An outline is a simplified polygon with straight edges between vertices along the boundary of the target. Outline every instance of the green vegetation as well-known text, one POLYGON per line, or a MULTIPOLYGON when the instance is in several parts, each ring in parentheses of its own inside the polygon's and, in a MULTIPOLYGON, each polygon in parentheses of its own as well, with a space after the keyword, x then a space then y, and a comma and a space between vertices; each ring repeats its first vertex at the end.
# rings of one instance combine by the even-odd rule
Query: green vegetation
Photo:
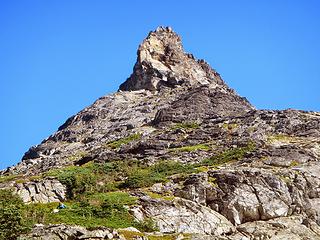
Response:
POLYGON ((285 176, 279 175, 281 176, 278 176, 281 180, 287 184, 292 182, 293 181, 289 176, 285 176))
POLYGON ((207 159, 203 160, 202 165, 209 166, 214 166, 223 164, 227 163, 231 161, 238 161, 244 158, 245 154, 246 154, 255 150, 255 146, 252 142, 247 145, 248 146, 229 149, 217 155, 211 157, 207 159))
POLYGON ((141 222, 134 222, 136 223, 132 226, 134 226, 140 230, 140 231, 145 232, 152 232, 159 231, 158 227, 157 227, 155 222, 150 218, 148 218, 143 221, 141 222))
POLYGON ((272 135, 268 136, 267 141, 269 143, 273 143, 277 142, 288 143, 295 142, 301 139, 298 137, 281 134, 277 134, 279 135, 272 135))
POLYGON ((23 183, 31 181, 36 181, 42 178, 42 176, 41 175, 37 175, 26 177, 22 175, 12 174, 13 175, 8 175, 0 176, 0 183, 4 183, 14 181, 16 183, 23 183))
POLYGON ((88 153, 84 151, 79 151, 81 152, 78 152, 74 154, 67 157, 67 159, 69 162, 76 161, 88 155, 88 153))
MULTIPOLYGON (((141 161, 133 160, 115 161, 104 163, 88 163, 81 166, 72 166, 61 169, 52 170, 47 173, 48 176, 54 176, 67 187, 68 199, 73 200, 77 199, 83 195, 111 192, 126 189, 132 189, 149 187, 156 183, 164 182, 168 181, 168 177, 176 174, 185 175, 208 170, 207 166, 215 166, 232 161, 238 161, 244 158, 245 154, 255 149, 254 145, 251 143, 244 147, 233 148, 204 160, 200 163, 192 164, 184 164, 180 162, 172 161, 160 161, 151 166, 141 161)), ((199 144, 190 149, 184 147, 181 151, 190 151, 196 149, 208 150, 210 148, 207 145, 199 144)))
POLYGON ((67 188, 68 197, 71 199, 77 195, 86 192, 95 191, 94 187, 97 181, 98 171, 97 165, 92 163, 88 163, 80 167, 78 166, 71 166, 61 169, 52 170, 47 173, 48 176, 53 176, 57 178, 60 182, 64 184, 67 188))
POLYGON ((109 193, 83 196, 77 201, 69 201, 64 204, 68 207, 65 209, 60 209, 58 213, 54 213, 53 211, 58 205, 57 203, 41 204, 33 204, 27 205, 24 209, 24 219, 28 219, 32 223, 54 224, 63 223, 74 225, 79 225, 87 227, 93 227, 104 226, 114 228, 123 228, 131 226, 140 227, 141 223, 137 223, 127 210, 126 205, 132 205, 136 203, 136 198, 135 198, 124 192, 113 192, 109 193))
POLYGON ((28 219, 30 226, 36 223, 49 224, 56 224, 63 223, 71 225, 79 225, 92 228, 102 226, 113 228, 124 228, 132 226, 137 228, 142 231, 147 232, 156 230, 154 222, 149 218, 142 222, 137 222, 129 212, 126 207, 127 206, 136 204, 136 198, 131 196, 127 193, 123 192, 111 192, 109 193, 101 193, 90 195, 84 195, 76 201, 69 201, 64 204, 68 207, 65 209, 59 209, 59 212, 54 213, 53 210, 57 208, 58 204, 56 203, 40 204, 30 204, 24 207, 23 215, 24 219, 28 219))
POLYGON ((150 240, 173 240, 178 239, 178 236, 182 236, 183 235, 183 240, 190 240, 191 238, 191 234, 162 234, 150 235, 151 234, 146 235, 143 233, 136 232, 132 231, 123 230, 119 230, 119 233, 125 237, 125 239, 130 240, 134 240, 142 236, 148 236, 146 237, 150 240))
POLYGON ((21 234, 27 231, 28 229, 26 224, 23 220, 22 212, 23 204, 22 200, 18 196, 14 194, 9 190, 0 190, 0 239, 4 239, 13 240, 17 238, 21 234))
POLYGON ((290 167, 294 167, 299 165, 300 163, 298 161, 294 160, 292 162, 291 160, 290 167))
POLYGON ((211 186, 216 187, 217 187, 216 178, 212 177, 209 176, 208 181, 211 186))
POLYGON ((197 129, 201 126, 198 123, 194 122, 186 122, 182 123, 178 123, 171 126, 172 131, 173 130, 180 129, 190 130, 191 129, 197 129))
POLYGON ((123 230, 119 230, 118 232, 125 237, 126 240, 135 240, 140 237, 144 236, 144 234, 140 232, 133 231, 123 230))
POLYGON ((170 235, 158 235, 148 236, 148 239, 151 240, 174 240, 178 237, 177 236, 176 234, 172 235, 174 234, 170 235))
POLYGON ((155 183, 166 182, 168 177, 175 174, 182 174, 198 172, 194 165, 190 164, 185 164, 173 161, 161 161, 151 166, 139 161, 115 161, 102 164, 94 163, 90 162, 81 166, 71 166, 64 168, 49 171, 46 175, 55 177, 67 187, 68 199, 75 199, 84 194, 102 193, 124 189, 132 189, 152 186, 155 183))
POLYGON ((123 138, 113 141, 107 143, 106 146, 107 148, 116 149, 120 148, 121 146, 129 143, 133 141, 138 140, 141 138, 141 134, 137 133, 135 134, 133 134, 127 137, 123 138))
MULTIPOLYGON (((14 206, 7 209, 5 203, 9 197, 0 195, 2 203, 0 211, 1 219, 12 219, 9 221, 2 221, 0 227, 3 229, 12 229, 14 230, 4 234, 12 234, 14 236, 25 231, 29 227, 36 223, 53 224, 63 223, 73 225, 75 224, 87 227, 93 227, 104 226, 114 228, 124 228, 133 226, 144 232, 157 230, 154 223, 151 218, 141 222, 135 221, 133 217, 128 211, 126 206, 135 205, 137 199, 124 192, 128 189, 147 188, 156 183, 165 182, 171 177, 176 174, 179 179, 184 176, 202 171, 207 171, 209 167, 233 161, 240 160, 249 152, 254 150, 255 146, 251 143, 244 147, 233 148, 214 156, 199 163, 185 164, 180 162, 163 160, 150 165, 143 161, 133 160, 112 161, 104 163, 97 163, 91 162, 78 166, 71 166, 59 169, 55 169, 46 173, 43 177, 50 176, 54 176, 67 187, 67 194, 66 209, 60 209, 57 214, 52 211, 57 208, 58 203, 22 205, 21 200, 11 200, 16 202, 14 206), (28 224, 24 223, 22 219, 25 219, 28 224)), ((209 150, 210 146, 203 144, 179 148, 179 151, 209 150)), ((165 196, 151 192, 145 189, 146 193, 153 198, 158 198, 170 201, 175 197, 169 194, 165 196)), ((116 147, 129 142, 129 137, 117 143, 113 142, 113 146, 116 147)), ((209 181, 214 187, 216 183, 214 178, 210 178, 209 181)), ((171 235, 163 235, 163 239, 170 239, 171 235)), ((5 235, 7 239, 15 239, 10 235, 5 235)), ((130 141, 137 138, 135 137, 130 137, 130 141)), ((38 179, 37 175, 34 179, 38 179)))
MULTIPOLYGON (((178 238, 178 236, 182 236, 180 235, 182 234, 166 234, 162 235, 148 235, 148 239, 151 240, 174 240, 178 238)), ((187 233, 183 234, 182 233, 183 237, 182 240, 188 240, 192 239, 191 234, 185 234, 187 233)))
POLYGON ((160 199, 168 201, 172 201, 174 198, 175 197, 171 194, 168 194, 164 195, 148 191, 144 192, 150 197, 154 199, 160 199))
POLYGON ((179 162, 169 161, 162 161, 150 166, 137 166, 133 167, 131 171, 128 175, 126 180, 119 186, 122 188, 132 188, 130 189, 136 188, 147 187, 151 186, 155 183, 163 182, 167 181, 167 177, 175 174, 184 173, 188 173, 197 172, 193 165, 189 164, 184 164, 179 162))
POLYGON ((0 176, 0 183, 8 182, 13 181, 19 178, 20 177, 22 176, 20 175, 8 175, 6 176, 0 176))
POLYGON ((223 123, 222 128, 228 130, 233 130, 237 128, 238 128, 238 124, 234 123, 223 123))
POLYGON ((190 152, 200 150, 207 151, 211 150, 210 146, 209 146, 205 144, 196 144, 198 145, 182 146, 184 147, 172 148, 168 150, 171 152, 190 152))
POLYGON ((209 167, 207 166, 201 166, 197 167, 197 170, 200 172, 205 172, 209 171, 209 167))

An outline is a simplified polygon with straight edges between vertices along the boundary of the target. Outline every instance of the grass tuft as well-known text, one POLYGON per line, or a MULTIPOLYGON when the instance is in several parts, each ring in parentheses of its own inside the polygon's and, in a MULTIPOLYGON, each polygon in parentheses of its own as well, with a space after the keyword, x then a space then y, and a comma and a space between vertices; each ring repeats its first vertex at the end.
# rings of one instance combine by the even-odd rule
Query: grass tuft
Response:
POLYGON ((245 155, 246 154, 255 150, 255 146, 253 143, 249 143, 246 147, 241 147, 229 149, 217 155, 211 157, 207 159, 203 160, 201 164, 207 166, 215 166, 227 163, 233 161, 239 161, 243 159, 245 155))
POLYGON ((135 134, 133 134, 127 137, 123 138, 113 141, 107 143, 106 146, 108 148, 114 149, 118 149, 123 145, 127 144, 133 141, 138 140, 141 138, 141 134, 137 133, 135 134))
POLYGON ((188 130, 197 129, 201 126, 198 123, 194 122, 186 122, 184 123, 178 123, 171 126, 172 131, 173 130, 181 129, 188 130))
POLYGON ((185 146, 176 148, 172 148, 168 150, 171 152, 191 152, 200 150, 204 151, 208 151, 211 150, 210 146, 209 146, 205 144, 196 144, 198 145, 185 146))

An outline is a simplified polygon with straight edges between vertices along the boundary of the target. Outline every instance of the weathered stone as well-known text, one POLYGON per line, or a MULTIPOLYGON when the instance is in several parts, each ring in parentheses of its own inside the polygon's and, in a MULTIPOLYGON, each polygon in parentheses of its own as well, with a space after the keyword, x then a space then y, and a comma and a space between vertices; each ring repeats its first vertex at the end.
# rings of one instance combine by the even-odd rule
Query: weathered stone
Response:
POLYGON ((44 240, 55 240, 86 239, 119 239, 117 236, 117 232, 111 230, 107 228, 102 228, 94 230, 87 230, 86 228, 78 226, 70 226, 62 224, 55 225, 37 225, 33 228, 32 233, 21 236, 19 240, 33 239, 44 240))
POLYGON ((319 226, 316 227, 315 231, 310 229, 303 224, 303 219, 300 217, 282 217, 267 221, 263 221, 251 222, 243 224, 237 227, 238 231, 239 231, 249 237, 249 239, 262 239, 279 240, 286 239, 303 240, 305 239, 316 240, 320 239, 319 226))
POLYGON ((220 235, 230 233, 234 231, 233 225, 224 217, 218 213, 204 206, 202 206, 194 202, 178 198, 176 198, 172 201, 168 201, 159 199, 151 199, 147 197, 141 199, 142 210, 146 218, 150 217, 155 220, 161 232, 166 233, 195 233, 213 235, 220 235))
POLYGON ((22 199, 25 203, 42 203, 57 202, 64 201, 66 197, 66 187, 59 182, 58 180, 54 179, 42 179, 44 180, 32 181, 34 182, 17 183, 13 185, 13 189, 22 199))
POLYGON ((161 86, 172 87, 179 85, 212 84, 215 86, 224 84, 218 73, 211 69, 203 60, 199 61, 195 60, 192 55, 184 53, 180 37, 175 33, 167 28, 160 28, 155 31, 150 32, 148 36, 139 47, 137 61, 134 67, 133 74, 120 86, 120 90, 124 91, 145 89, 150 90, 159 90, 161 86))

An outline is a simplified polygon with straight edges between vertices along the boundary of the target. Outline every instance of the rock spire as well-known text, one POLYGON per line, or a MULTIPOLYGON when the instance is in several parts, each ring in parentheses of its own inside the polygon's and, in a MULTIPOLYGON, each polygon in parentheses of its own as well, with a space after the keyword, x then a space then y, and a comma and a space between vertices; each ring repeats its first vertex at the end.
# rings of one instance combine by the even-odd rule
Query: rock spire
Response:
POLYGON ((174 87, 178 85, 194 85, 198 84, 207 85, 211 84, 216 85, 221 85, 223 82, 218 73, 213 70, 204 60, 196 60, 193 55, 184 52, 180 36, 173 31, 170 27, 159 27, 154 31, 150 32, 146 39, 140 45, 137 52, 137 60, 131 75, 123 84, 121 84, 119 89, 123 91, 128 91, 144 89, 151 90, 151 91, 158 90, 161 86, 174 87))

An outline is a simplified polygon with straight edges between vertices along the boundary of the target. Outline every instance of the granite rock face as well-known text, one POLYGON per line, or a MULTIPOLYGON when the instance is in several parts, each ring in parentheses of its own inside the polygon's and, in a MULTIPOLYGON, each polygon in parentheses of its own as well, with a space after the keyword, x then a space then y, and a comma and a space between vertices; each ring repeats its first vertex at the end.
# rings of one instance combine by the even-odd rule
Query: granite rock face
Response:
MULTIPOLYGON (((69 165, 79 166, 92 162, 101 164, 116 161, 142 162, 151 166, 165 159, 195 167, 195 172, 168 176, 165 182, 157 183, 147 189, 128 189, 127 192, 139 199, 137 205, 129 208, 132 214, 139 222, 151 217, 158 225, 158 234, 175 234, 176 239, 185 239, 187 233, 194 239, 320 239, 320 113, 290 109, 286 110, 257 110, 249 102, 227 86, 218 73, 203 60, 198 60, 192 55, 184 52, 180 37, 170 28, 161 27, 149 34, 139 47, 137 59, 132 75, 121 85, 118 92, 102 97, 91 105, 70 118, 52 135, 27 151, 19 164, 1 172, 3 176, 12 180, 0 182, 0 188, 13 188, 26 203, 63 201, 66 197, 66 188, 56 179, 46 177, 45 173, 53 169, 62 169, 69 165), (118 141, 123 143, 112 148, 108 145, 118 141), (133 136, 140 136, 128 141, 122 141, 133 136), (42 177, 37 180, 31 180, 33 176, 42 177), (163 199, 169 195, 170 199, 163 199)), ((33 229, 35 234, 54 232, 64 236, 59 239, 68 239, 63 234, 70 226, 44 226, 33 229)), ((148 234, 142 233, 139 239, 148 239, 148 234)), ((72 229, 69 235, 74 237, 72 229)), ((82 227, 81 232, 88 231, 82 227)), ((113 238, 119 237, 114 233, 113 238)))

